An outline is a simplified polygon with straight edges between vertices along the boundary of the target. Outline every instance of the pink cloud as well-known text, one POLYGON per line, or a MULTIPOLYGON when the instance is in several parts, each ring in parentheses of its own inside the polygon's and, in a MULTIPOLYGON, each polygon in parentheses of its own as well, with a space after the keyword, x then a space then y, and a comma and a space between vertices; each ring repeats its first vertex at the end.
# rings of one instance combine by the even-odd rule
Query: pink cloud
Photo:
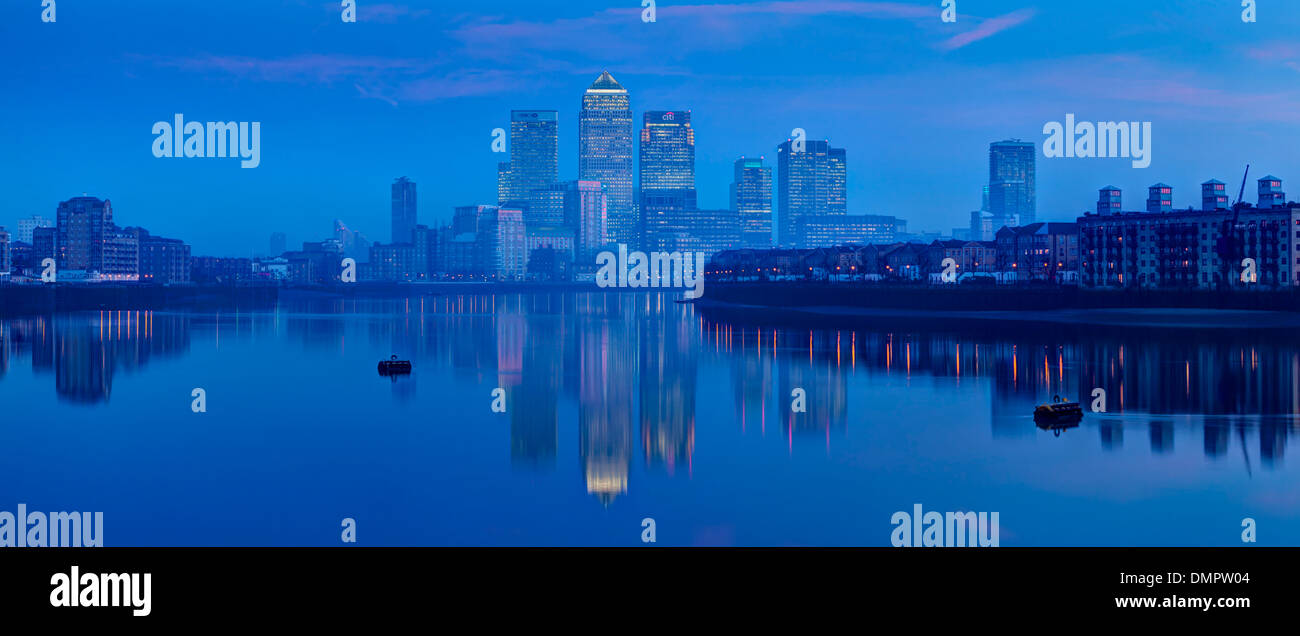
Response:
POLYGON ((897 2, 857 2, 846 0, 776 0, 767 2, 732 4, 659 5, 656 28, 662 28, 655 38, 617 36, 620 31, 631 34, 630 29, 643 29, 640 7, 608 9, 583 17, 558 19, 545 22, 505 22, 482 20, 456 29, 451 35, 468 47, 492 56, 511 58, 523 51, 565 51, 582 53, 608 60, 613 56, 627 58, 650 53, 670 54, 675 51, 715 50, 739 47, 751 41, 742 28, 742 21, 779 20, 835 16, 909 20, 915 22, 938 21, 939 11, 935 8, 897 2), (602 33, 605 37, 593 38, 592 33, 602 33))
POLYGON ((938 46, 943 50, 954 50, 982 40, 1019 25, 1034 17, 1038 11, 1034 9, 1022 9, 1002 16, 985 20, 979 23, 974 29, 952 37, 938 46))
POLYGON ((1289 42, 1274 42, 1253 47, 1247 50, 1247 55, 1253 59, 1265 62, 1279 62, 1283 65, 1293 70, 1300 71, 1300 45, 1289 42))

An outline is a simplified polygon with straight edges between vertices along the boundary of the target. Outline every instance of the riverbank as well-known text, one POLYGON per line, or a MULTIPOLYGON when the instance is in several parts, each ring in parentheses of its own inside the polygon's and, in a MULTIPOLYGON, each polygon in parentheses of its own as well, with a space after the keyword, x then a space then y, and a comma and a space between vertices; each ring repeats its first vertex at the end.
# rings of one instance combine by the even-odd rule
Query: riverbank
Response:
POLYGON ((637 293, 645 290, 632 288, 599 289, 591 282, 544 283, 506 282, 429 282, 407 283, 362 282, 353 284, 298 286, 254 285, 189 285, 173 286, 130 284, 91 284, 63 283, 44 285, 0 285, 0 317, 32 315, 74 311, 121 310, 265 310, 273 308, 280 301, 347 299, 392 299, 455 295, 588 293, 637 293))
POLYGON ((987 286, 958 285, 832 284, 821 282, 769 282, 733 283, 711 282, 706 287, 705 299, 735 304, 795 308, 826 307, 830 306, 938 311, 1029 311, 1119 309, 1208 309, 1300 312, 1300 288, 1243 292, 1219 292, 1207 290, 1094 290, 1075 287, 1041 285, 987 286))
POLYGON ((1240 294, 1217 294, 1210 292, 1164 292, 1094 291, 1063 288, 949 288, 914 286, 861 286, 757 284, 714 284, 696 305, 707 318, 763 324, 825 327, 909 327, 946 330, 1012 330, 1147 329, 1151 330, 1192 329, 1296 331, 1300 326, 1300 295, 1289 291, 1240 294))
POLYGON ((185 286, 90 284, 53 284, 49 285, 0 285, 0 317, 6 317, 76 311, 203 309, 245 309, 252 310, 273 307, 278 297, 279 289, 271 286, 185 286))

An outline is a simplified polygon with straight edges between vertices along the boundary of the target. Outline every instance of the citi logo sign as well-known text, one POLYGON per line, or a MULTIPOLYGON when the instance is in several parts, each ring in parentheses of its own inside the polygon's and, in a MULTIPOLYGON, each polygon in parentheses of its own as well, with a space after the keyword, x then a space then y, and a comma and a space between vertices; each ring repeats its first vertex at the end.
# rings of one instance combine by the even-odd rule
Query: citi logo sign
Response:
POLYGON ((665 121, 675 121, 675 113, 671 112, 667 112, 661 117, 665 121))

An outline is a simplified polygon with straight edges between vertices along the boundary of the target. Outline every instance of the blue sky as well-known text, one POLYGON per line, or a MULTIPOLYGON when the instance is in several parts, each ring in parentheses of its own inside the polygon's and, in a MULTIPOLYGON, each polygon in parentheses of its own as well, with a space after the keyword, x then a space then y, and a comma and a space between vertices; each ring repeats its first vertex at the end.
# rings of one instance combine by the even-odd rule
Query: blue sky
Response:
POLYGON ((1 225, 32 214, 52 216, 58 201, 84 193, 112 199, 118 222, 189 240, 196 254, 248 254, 265 250, 269 233, 284 230, 292 244, 326 237, 335 218, 379 241, 388 241, 388 185, 403 174, 419 182, 421 223, 448 220, 453 205, 494 202, 497 155, 491 152, 492 129, 507 126, 512 107, 560 110, 561 178, 576 178, 576 118, 581 92, 605 68, 631 91, 634 111, 692 109, 697 138, 697 181, 702 207, 726 207, 732 160, 743 154, 767 156, 797 127, 849 150, 849 213, 885 213, 908 218, 913 229, 946 230, 966 224, 987 178, 987 143, 1014 136, 1037 143, 1039 219, 1070 219, 1094 204, 1097 188, 1110 183, 1125 189, 1125 208, 1140 208, 1146 186, 1159 181, 1174 185, 1177 207, 1199 204, 1198 183, 1213 176, 1237 188, 1244 163, 1253 163, 1252 177, 1277 174, 1291 193, 1300 191, 1300 1, 1258 0, 1258 22, 1242 23, 1240 0, 1125 1, 1091 0, 959 0, 956 24, 940 21, 941 0, 710 2, 659 2, 654 24, 642 23, 640 0, 568 1, 381 2, 358 0, 358 23, 342 23, 339 2, 327 0, 226 0, 216 2, 57 0, 57 23, 40 22, 40 0, 0 0, 0 48, 6 68, 0 89, 1 225), (261 121, 261 166, 243 170, 235 159, 160 159, 153 157, 151 126, 180 112, 197 121, 261 121), (1045 159, 1042 126, 1068 113, 1082 120, 1152 121, 1153 162, 1137 170, 1125 159, 1045 159))

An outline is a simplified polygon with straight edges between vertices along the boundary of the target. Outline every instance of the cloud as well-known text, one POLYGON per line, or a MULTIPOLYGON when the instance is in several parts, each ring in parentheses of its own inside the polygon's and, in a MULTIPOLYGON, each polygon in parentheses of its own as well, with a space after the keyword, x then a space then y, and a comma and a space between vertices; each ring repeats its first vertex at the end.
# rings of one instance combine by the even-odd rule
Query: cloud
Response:
POLYGON ((990 37, 1001 32, 1019 25, 1033 18, 1038 12, 1034 9, 1021 9, 999 17, 983 20, 974 29, 952 37, 940 44, 939 48, 943 50, 955 50, 990 37))
POLYGON ((416 73, 430 69, 430 62, 416 59, 391 58, 375 56, 357 56, 333 54, 305 54, 278 58, 265 58, 225 55, 207 55, 185 58, 132 56, 138 59, 143 59, 165 68, 173 68, 188 72, 217 72, 233 76, 275 82, 312 82, 327 83, 386 73, 416 73))
POLYGON ((468 49, 488 56, 504 59, 541 52, 578 54, 607 61, 631 59, 643 56, 678 57, 694 52, 736 49, 752 44, 756 33, 791 27, 793 23, 818 18, 852 17, 905 20, 920 24, 931 22, 938 23, 939 11, 935 8, 897 2, 858 2, 843 0, 776 0, 766 2, 731 4, 664 5, 658 6, 656 23, 648 25, 642 22, 640 7, 608 9, 586 16, 545 21, 501 21, 494 19, 474 21, 456 29, 450 34, 468 49))
POLYGON ((1279 63, 1293 70, 1300 71, 1300 44, 1289 42, 1271 42, 1252 47, 1247 50, 1247 54, 1250 58, 1264 62, 1272 62, 1279 63))

